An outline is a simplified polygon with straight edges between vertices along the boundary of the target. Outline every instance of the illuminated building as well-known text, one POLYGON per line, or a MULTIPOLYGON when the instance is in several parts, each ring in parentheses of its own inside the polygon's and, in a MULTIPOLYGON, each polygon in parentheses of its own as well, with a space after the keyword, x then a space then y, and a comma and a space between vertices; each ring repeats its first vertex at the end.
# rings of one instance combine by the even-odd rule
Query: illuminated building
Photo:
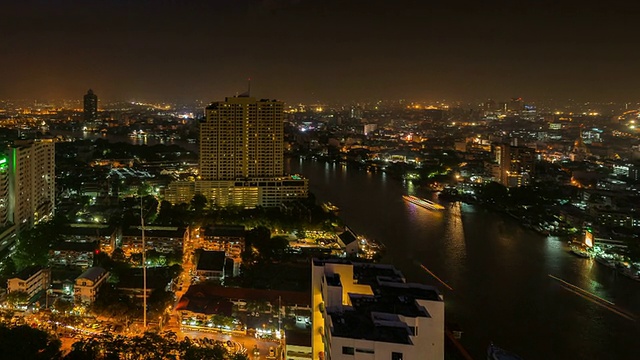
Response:
POLYGON ((74 298, 77 303, 89 304, 95 301, 101 287, 109 277, 110 273, 101 267, 93 267, 88 269, 75 279, 74 294, 74 298))
POLYGON ((10 191, 9 186, 9 162, 8 158, 4 155, 0 154, 0 226, 4 227, 10 220, 8 216, 9 214, 9 195, 10 191))
POLYGON ((41 139, 37 140, 20 140, 15 142, 11 149, 11 155, 9 159, 9 212, 8 217, 17 227, 17 231, 28 229, 39 222, 53 217, 55 201, 55 142, 51 139, 41 139))
POLYGON ((165 193, 165 199, 173 203, 189 202, 196 193, 205 196, 210 204, 218 206, 227 206, 232 205, 252 208, 257 206, 268 207, 275 207, 286 201, 308 197, 308 181, 300 176, 284 174, 283 158, 284 136, 284 120, 283 103, 275 100, 259 100, 246 96, 239 96, 212 103, 205 110, 205 119, 201 122, 200 133, 200 160, 199 179, 192 182, 175 182, 169 185, 165 193))
POLYGON ((498 144, 494 149, 496 161, 498 165, 497 170, 500 172, 494 176, 498 182, 507 187, 516 187, 528 185, 535 169, 535 149, 521 146, 511 146, 508 144, 498 144))
POLYGON ((444 300, 435 287, 419 284, 407 283, 401 273, 391 265, 357 263, 341 260, 320 260, 314 259, 312 271, 312 360, 333 359, 383 359, 387 360, 444 359, 444 300))
POLYGON ((93 122, 97 120, 98 110, 98 101, 97 94, 96 96, 90 88, 84 96, 83 103, 83 117, 85 122, 93 122))
POLYGON ((50 283, 51 278, 50 269, 46 269, 39 266, 29 266, 21 271, 13 278, 8 279, 7 284, 7 293, 18 292, 23 292, 27 294, 30 301, 34 297, 40 292, 48 288, 50 283))

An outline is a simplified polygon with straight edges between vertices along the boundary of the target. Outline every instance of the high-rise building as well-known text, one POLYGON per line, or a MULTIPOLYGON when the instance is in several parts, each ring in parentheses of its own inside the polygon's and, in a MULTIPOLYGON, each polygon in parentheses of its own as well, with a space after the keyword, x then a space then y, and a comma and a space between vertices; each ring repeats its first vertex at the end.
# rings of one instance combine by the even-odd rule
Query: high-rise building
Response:
POLYGON ((436 288, 422 284, 408 283, 399 271, 391 265, 355 263, 343 260, 322 260, 314 259, 312 265, 312 360, 330 359, 335 360, 360 359, 383 360, 444 359, 444 311, 445 305, 442 296, 436 288))
POLYGON ((204 195, 211 205, 220 206, 234 205, 249 208, 258 206, 267 207, 276 207, 287 201, 308 197, 308 180, 298 175, 285 175, 284 170, 283 152, 284 146, 284 114, 283 103, 275 100, 259 100, 246 96, 239 96, 212 103, 205 110, 205 116, 200 125, 200 166, 198 179, 194 181, 181 181, 171 183, 165 192, 165 199, 173 203, 188 202, 196 194, 204 195))
POLYGON ((39 222, 53 217, 55 201, 55 142, 51 139, 40 139, 38 140, 24 140, 16 141, 12 147, 9 159, 9 176, 8 217, 17 227, 17 231, 28 229, 39 222))
POLYGON ((84 96, 83 107, 83 116, 85 122, 95 122, 98 117, 98 97, 93 92, 91 88, 84 96))
POLYGON ((512 146, 508 144, 500 144, 495 146, 495 159, 498 165, 499 175, 495 176, 498 181, 503 185, 507 187, 516 187, 528 185, 535 169, 535 149, 522 146, 512 146))
POLYGON ((9 219, 9 196, 10 192, 9 185, 9 179, 10 175, 9 170, 9 160, 4 154, 0 154, 0 227, 4 228, 7 224, 11 222, 11 219, 9 219))
POLYGON ((260 100, 250 97, 227 98, 224 102, 214 102, 205 109, 205 119, 201 122, 200 131, 200 179, 205 180, 235 180, 241 178, 258 178, 282 176, 284 172, 283 167, 283 138, 284 132, 283 103, 275 100, 260 100))

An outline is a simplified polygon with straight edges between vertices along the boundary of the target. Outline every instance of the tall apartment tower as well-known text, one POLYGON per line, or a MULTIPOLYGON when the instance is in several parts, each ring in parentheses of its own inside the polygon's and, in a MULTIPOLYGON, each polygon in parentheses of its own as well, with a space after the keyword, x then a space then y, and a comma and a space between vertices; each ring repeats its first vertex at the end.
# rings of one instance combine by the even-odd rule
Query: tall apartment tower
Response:
POLYGON ((20 140, 15 142, 10 151, 9 164, 9 176, 8 217, 17 227, 18 232, 32 227, 36 223, 53 217, 55 201, 55 142, 51 139, 41 139, 39 140, 20 140))
POLYGON ((499 176, 496 176, 500 183, 507 187, 516 187, 529 185, 531 176, 534 174, 535 166, 535 149, 522 146, 512 146, 508 144, 500 144, 495 147, 495 157, 500 172, 499 176))
POLYGON ((90 88, 84 96, 83 107, 83 116, 85 122, 93 122, 97 120, 98 114, 98 99, 97 94, 96 96, 90 88))
POLYGON ((8 157, 3 154, 0 154, 0 227, 5 227, 8 223, 12 222, 12 219, 9 219, 9 196, 10 192, 9 185, 9 180, 10 176, 9 169, 9 161, 8 157))
POLYGON ((260 100, 242 95, 213 103, 205 109, 205 117, 200 126, 200 166, 198 179, 194 181, 178 181, 170 183, 165 192, 165 199, 174 204, 190 201, 195 194, 204 195, 211 206, 240 206, 245 208, 264 207, 276 207, 293 200, 308 198, 308 180, 297 174, 288 175, 284 173, 284 106, 282 102, 271 100, 260 100))
POLYGON ((283 103, 275 100, 257 100, 251 97, 239 97, 226 98, 224 102, 214 102, 205 109, 205 119, 201 122, 200 133, 200 179, 205 180, 232 180, 250 178, 261 178, 282 176, 284 172, 283 163, 283 136, 284 132, 283 117, 283 103))

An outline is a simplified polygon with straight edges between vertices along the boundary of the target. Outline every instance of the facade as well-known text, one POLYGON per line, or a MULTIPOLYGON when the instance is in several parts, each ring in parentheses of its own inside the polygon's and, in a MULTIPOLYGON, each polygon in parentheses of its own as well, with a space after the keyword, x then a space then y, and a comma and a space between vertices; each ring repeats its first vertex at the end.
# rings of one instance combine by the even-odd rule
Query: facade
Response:
POLYGON ((204 180, 234 180, 240 178, 260 178, 280 176, 284 173, 283 162, 283 152, 284 120, 283 103, 275 100, 257 100, 251 97, 231 97, 222 102, 214 102, 205 109, 205 120, 201 122, 200 133, 200 177, 204 180))
POLYGON ((312 268, 312 347, 314 360, 331 359, 411 360, 418 359, 444 359, 444 300, 436 289, 426 285, 407 283, 400 272, 390 265, 352 263, 347 261, 333 260, 322 261, 315 259, 312 268))
POLYGON ((74 291, 74 298, 76 302, 81 303, 89 304, 94 302, 103 283, 107 280, 109 273, 104 269, 100 267, 91 267, 84 272, 75 280, 74 291))
POLYGON ((175 182, 170 184, 165 193, 165 199, 175 204, 190 201, 195 194, 203 194, 212 206, 239 206, 247 208, 279 206, 283 202, 308 197, 308 180, 298 176, 288 176, 284 174, 283 156, 284 140, 284 120, 283 103, 275 100, 259 100, 246 96, 239 96, 212 103, 205 110, 205 118, 200 125, 200 154, 199 178, 191 182, 175 182))
POLYGON ((97 242, 61 242, 59 243, 53 244, 49 251, 49 265, 53 267, 64 267, 68 266, 86 269, 93 266, 94 255, 99 253, 99 246, 97 242))
MULTIPOLYGON (((152 249, 163 253, 175 252, 182 251, 184 245, 189 239, 189 229, 182 227, 158 226, 145 226, 144 232, 145 238, 145 247, 147 251, 152 249)), ((142 230, 140 226, 135 226, 123 230, 122 237, 122 249, 128 257, 133 253, 142 253, 142 230)))
POLYGON ((196 247, 209 251, 224 251, 226 256, 232 258, 239 258, 244 250, 245 246, 245 238, 246 232, 244 226, 240 225, 216 225, 205 229, 200 235, 200 240, 196 247))
POLYGON ((90 88, 84 96, 83 101, 83 117, 85 122, 93 122, 97 120, 98 116, 98 101, 97 94, 96 96, 90 88))
POLYGON ((55 144, 53 139, 41 139, 37 140, 17 140, 11 149, 11 155, 9 159, 9 212, 8 217, 17 227, 18 231, 30 228, 38 222, 52 218, 54 214, 55 194, 55 144))
POLYGON ((119 233, 119 228, 115 226, 102 224, 80 223, 73 223, 63 229, 61 234, 64 241, 69 242, 98 243, 100 252, 106 253, 110 255, 116 247, 120 246, 119 233))
POLYGON ((227 262, 227 258, 224 251, 202 251, 199 255, 195 271, 195 276, 201 281, 208 281, 212 280, 222 283, 225 276, 225 270, 227 262))
POLYGON ((13 278, 8 279, 7 284, 7 292, 9 293, 19 291, 27 293, 30 300, 40 292, 44 291, 48 288, 51 280, 50 270, 37 266, 31 266, 24 269, 13 278))
POLYGON ((9 217, 9 196, 10 192, 9 185, 9 180, 10 176, 9 169, 9 159, 4 155, 0 153, 0 228, 6 226, 13 221, 9 217))
POLYGON ((512 146, 508 144, 500 144, 495 146, 495 159, 498 164, 499 174, 496 174, 496 180, 506 187, 516 187, 528 185, 535 169, 535 149, 521 146, 512 146))

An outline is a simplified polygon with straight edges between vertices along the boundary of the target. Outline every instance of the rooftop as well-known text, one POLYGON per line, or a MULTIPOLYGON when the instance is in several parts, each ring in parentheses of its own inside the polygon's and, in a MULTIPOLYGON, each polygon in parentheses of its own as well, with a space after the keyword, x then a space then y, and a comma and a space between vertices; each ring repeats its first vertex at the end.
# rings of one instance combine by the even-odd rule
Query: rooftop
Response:
POLYGON ((51 249, 55 251, 69 251, 88 252, 92 252, 100 248, 96 242, 60 242, 53 245, 51 249))
POLYGON ((248 288, 226 287, 206 283, 202 283, 190 286, 185 296, 189 298, 201 297, 212 298, 237 299, 243 299, 247 301, 268 301, 275 305, 280 301, 283 306, 304 305, 309 306, 311 303, 311 297, 310 292, 268 290, 248 288))
MULTIPOLYGON (((373 295, 349 293, 351 306, 336 306, 327 308, 327 313, 331 318, 332 330, 332 336, 406 344, 411 344, 410 336, 412 331, 400 317, 413 318, 419 317, 426 318, 431 317, 427 308, 418 301, 443 301, 436 287, 412 283, 407 283, 401 272, 391 265, 362 263, 353 263, 343 260, 320 260, 314 259, 314 265, 335 264, 353 265, 354 282, 371 287, 373 295)), ((332 274, 325 274, 328 285, 339 286, 341 282, 351 281, 332 274)))
POLYGON ((216 226, 209 227, 205 229, 204 234, 205 237, 209 236, 218 237, 245 237, 245 227, 241 225, 237 226, 238 225, 214 225, 216 226))
POLYGON ((94 282, 98 280, 105 272, 106 274, 106 270, 100 267, 91 267, 81 274, 77 279, 86 279, 94 282))
POLYGON ((371 315, 363 312, 350 309, 343 311, 330 313, 332 336, 360 339, 403 344, 412 344, 410 337, 410 330, 408 326, 402 322, 385 324, 381 323, 374 323, 371 315))
POLYGON ((25 268, 17 274, 14 278, 17 278, 23 280, 27 280, 44 268, 40 266, 33 265, 25 268))
POLYGON ((197 264, 196 270, 207 270, 222 271, 224 267, 226 258, 224 251, 202 251, 199 256, 197 264))
MULTIPOLYGON (((152 238, 150 237, 163 238, 181 238, 185 236, 186 228, 180 227, 154 228, 145 227, 145 237, 152 238)), ((134 226, 123 230, 123 236, 131 236, 142 237, 142 231, 139 226, 134 226)))

